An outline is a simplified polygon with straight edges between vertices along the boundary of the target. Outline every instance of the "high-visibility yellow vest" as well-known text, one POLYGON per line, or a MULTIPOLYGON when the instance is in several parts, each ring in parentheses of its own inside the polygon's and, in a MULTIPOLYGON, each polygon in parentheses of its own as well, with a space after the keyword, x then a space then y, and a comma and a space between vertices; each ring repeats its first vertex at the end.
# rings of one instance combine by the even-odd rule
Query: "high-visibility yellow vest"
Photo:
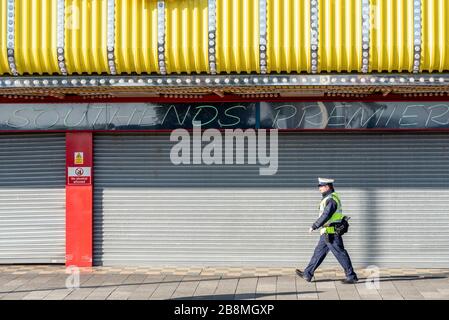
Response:
POLYGON ((342 209, 341 201, 339 195, 335 192, 333 192, 321 200, 320 204, 319 205, 319 215, 320 217, 323 213, 328 201, 332 199, 336 202, 337 206, 337 208, 330 218, 323 226, 320 231, 320 234, 328 233, 329 234, 334 234, 335 230, 333 226, 329 226, 330 224, 340 222, 342 221, 344 217, 342 209))

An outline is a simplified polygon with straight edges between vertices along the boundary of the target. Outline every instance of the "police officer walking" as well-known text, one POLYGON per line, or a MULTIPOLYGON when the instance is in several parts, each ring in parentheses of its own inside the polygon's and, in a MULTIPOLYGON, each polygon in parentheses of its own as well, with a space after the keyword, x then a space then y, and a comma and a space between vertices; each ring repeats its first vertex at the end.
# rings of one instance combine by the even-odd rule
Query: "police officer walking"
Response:
POLYGON ((334 180, 332 179, 318 178, 319 183, 318 186, 322 195, 322 199, 319 206, 319 217, 309 230, 309 233, 320 228, 320 238, 309 264, 304 271, 296 269, 297 274, 309 282, 312 280, 315 271, 323 261, 330 250, 344 269, 347 278, 342 283, 351 284, 358 282, 357 274, 354 272, 350 258, 344 247, 341 229, 342 224, 346 218, 343 214, 342 207, 339 195, 335 191, 333 186, 334 180))

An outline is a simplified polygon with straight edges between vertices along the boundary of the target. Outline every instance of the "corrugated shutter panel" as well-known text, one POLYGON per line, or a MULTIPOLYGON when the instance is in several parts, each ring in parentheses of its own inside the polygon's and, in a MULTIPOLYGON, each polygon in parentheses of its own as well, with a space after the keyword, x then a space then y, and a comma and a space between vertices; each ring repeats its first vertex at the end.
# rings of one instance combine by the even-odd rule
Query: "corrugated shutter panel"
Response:
MULTIPOLYGON (((350 231, 344 238, 355 266, 377 265, 387 267, 446 267, 449 263, 449 246, 445 229, 449 224, 449 134, 381 134, 377 133, 363 134, 291 134, 281 133, 279 137, 279 169, 275 176, 260 176, 257 165, 207 166, 203 165, 173 166, 169 157, 171 143, 168 135, 99 135, 95 140, 94 263, 102 265, 186 265, 303 266, 308 262, 318 238, 317 234, 310 235, 306 232, 317 216, 317 208, 320 197, 316 185, 318 176, 335 177, 337 191, 341 194, 344 212, 352 217, 350 231)), ((336 265, 334 257, 326 260, 325 265, 336 265)))
POLYGON ((65 263, 65 136, 60 134, 28 135, 0 135, 0 264, 9 263, 65 263))

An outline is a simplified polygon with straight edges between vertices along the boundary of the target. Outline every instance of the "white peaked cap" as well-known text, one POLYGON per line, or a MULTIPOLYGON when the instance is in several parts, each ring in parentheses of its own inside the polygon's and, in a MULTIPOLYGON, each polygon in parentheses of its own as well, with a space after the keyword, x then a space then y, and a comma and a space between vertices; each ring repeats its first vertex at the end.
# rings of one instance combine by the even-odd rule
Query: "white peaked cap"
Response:
POLYGON ((319 177, 318 180, 319 185, 323 185, 330 184, 334 183, 335 180, 334 179, 324 178, 319 177))

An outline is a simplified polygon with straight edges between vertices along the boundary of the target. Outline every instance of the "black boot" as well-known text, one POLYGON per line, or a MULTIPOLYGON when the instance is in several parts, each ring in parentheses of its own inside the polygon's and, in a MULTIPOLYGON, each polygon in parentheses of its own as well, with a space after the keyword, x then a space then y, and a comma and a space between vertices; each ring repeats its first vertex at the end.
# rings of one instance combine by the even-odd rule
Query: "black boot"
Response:
POLYGON ((304 272, 298 269, 295 270, 295 271, 297 275, 304 279, 305 281, 310 282, 311 282, 312 279, 305 276, 304 272))
POLYGON ((347 279, 340 281, 344 284, 354 284, 358 282, 358 278, 356 276, 355 278, 347 279))

